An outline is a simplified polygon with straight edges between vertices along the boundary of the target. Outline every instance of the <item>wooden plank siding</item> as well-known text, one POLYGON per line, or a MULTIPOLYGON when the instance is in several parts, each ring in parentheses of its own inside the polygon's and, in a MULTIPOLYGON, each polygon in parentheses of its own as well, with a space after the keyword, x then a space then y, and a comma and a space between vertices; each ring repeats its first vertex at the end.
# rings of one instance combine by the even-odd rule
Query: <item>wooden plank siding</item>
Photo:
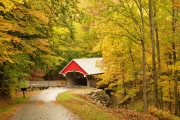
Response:
POLYGON ((67 84, 65 80, 61 81, 29 81, 29 83, 28 87, 59 87, 66 86, 66 84, 67 84))

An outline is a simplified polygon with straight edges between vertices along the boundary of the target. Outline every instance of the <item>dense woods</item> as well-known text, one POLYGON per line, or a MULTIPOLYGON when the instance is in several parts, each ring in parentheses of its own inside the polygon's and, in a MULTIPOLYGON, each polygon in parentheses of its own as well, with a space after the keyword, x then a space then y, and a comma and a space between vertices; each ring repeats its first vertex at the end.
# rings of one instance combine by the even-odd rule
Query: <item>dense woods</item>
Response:
POLYGON ((0 0, 0 76, 0 89, 6 88, 12 96, 14 91, 28 80, 33 80, 56 79, 55 77, 64 65, 73 58, 92 57, 103 57, 103 62, 97 65, 104 71, 105 71, 97 85, 111 95, 119 98, 119 105, 123 105, 128 109, 133 109, 137 110, 137 106, 140 106, 142 111, 146 112, 152 107, 159 109, 168 111, 177 116, 180 115, 180 56, 180 17, 179 13, 180 7, 180 0, 168 0, 164 1, 160 0, 83 0, 15 0, 0 0))

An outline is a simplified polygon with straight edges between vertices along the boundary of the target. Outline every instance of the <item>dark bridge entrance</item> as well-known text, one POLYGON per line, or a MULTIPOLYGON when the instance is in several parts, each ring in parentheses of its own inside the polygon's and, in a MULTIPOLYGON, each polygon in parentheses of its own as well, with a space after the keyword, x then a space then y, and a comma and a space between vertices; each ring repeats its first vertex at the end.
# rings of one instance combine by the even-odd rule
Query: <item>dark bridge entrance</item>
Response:
POLYGON ((83 77, 85 76, 81 73, 77 72, 68 72, 67 74, 66 72, 67 85, 78 85, 87 86, 87 81, 86 77, 83 77))

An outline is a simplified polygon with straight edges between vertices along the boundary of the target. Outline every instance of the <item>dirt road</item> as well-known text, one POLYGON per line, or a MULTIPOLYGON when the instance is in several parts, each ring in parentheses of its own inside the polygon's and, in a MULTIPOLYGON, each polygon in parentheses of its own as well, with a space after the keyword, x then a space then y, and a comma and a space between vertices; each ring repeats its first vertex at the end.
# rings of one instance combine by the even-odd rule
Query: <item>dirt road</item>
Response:
POLYGON ((21 107, 19 111, 10 119, 12 120, 80 120, 80 118, 62 106, 54 102, 52 102, 56 100, 56 96, 60 93, 74 89, 78 88, 76 87, 61 87, 59 88, 53 88, 45 90, 44 90, 37 95, 30 98, 29 102, 28 102, 21 107))

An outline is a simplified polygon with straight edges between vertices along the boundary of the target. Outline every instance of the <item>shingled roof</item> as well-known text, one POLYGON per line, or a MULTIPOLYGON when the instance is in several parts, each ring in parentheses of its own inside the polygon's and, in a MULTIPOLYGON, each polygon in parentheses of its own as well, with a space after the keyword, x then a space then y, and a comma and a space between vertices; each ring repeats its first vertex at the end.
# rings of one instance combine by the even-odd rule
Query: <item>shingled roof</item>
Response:
POLYGON ((84 58, 80 59, 74 59, 69 62, 59 73, 59 74, 63 74, 64 75, 69 72, 73 72, 73 71, 82 73, 84 76, 89 75, 99 74, 103 73, 103 70, 102 72, 98 66, 97 68, 97 64, 98 60, 100 63, 102 60, 102 58, 84 58))

